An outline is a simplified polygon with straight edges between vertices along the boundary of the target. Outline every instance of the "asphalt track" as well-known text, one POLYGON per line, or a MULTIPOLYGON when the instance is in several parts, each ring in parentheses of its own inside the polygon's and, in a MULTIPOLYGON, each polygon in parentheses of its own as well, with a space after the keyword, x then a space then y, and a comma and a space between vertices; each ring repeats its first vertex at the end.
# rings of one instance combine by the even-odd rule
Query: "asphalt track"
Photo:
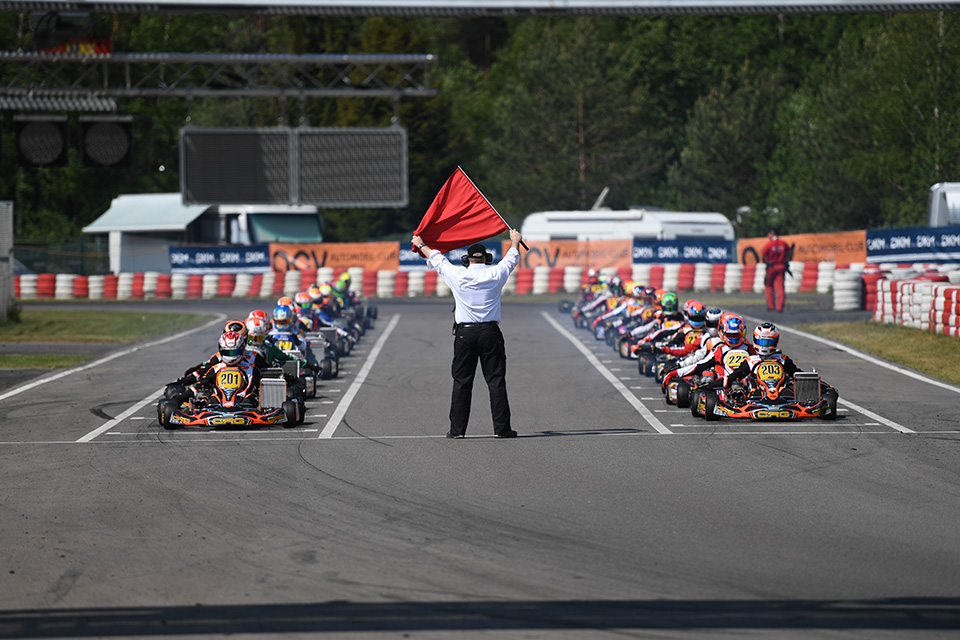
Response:
MULTIPOLYGON (((836 422, 707 424, 663 403, 657 385, 558 312, 555 303, 514 303, 504 307, 510 397, 518 440, 494 440, 485 388, 479 379, 467 439, 446 440, 452 350, 450 301, 381 301, 380 319, 344 363, 343 378, 322 386, 301 428, 251 431, 167 431, 157 426, 152 397, 171 379, 213 350, 219 324, 163 342, 157 340, 44 384, 41 377, 0 392, 0 638, 245 637, 455 638, 790 637, 860 638, 955 637, 960 629, 960 437, 957 388, 931 383, 786 330, 781 344, 805 369, 814 366, 841 391, 843 413, 836 422)), ((245 300, 143 306, 240 316, 250 310, 245 300)))

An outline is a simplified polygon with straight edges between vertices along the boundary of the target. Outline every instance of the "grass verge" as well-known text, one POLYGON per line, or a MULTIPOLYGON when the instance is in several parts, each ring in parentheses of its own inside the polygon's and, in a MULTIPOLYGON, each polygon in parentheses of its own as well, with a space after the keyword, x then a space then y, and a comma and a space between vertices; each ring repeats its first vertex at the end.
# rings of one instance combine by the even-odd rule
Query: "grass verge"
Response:
POLYGON ((21 312, 21 323, 6 322, 0 325, 0 342, 86 342, 131 343, 146 337, 178 331, 196 325, 208 316, 200 314, 174 313, 151 313, 116 311, 59 310, 28 309, 21 312))
POLYGON ((67 368, 81 365, 95 357, 91 355, 37 354, 32 355, 20 354, 0 354, 0 369, 46 369, 67 368))
POLYGON ((955 366, 960 356, 960 339, 896 325, 881 324, 869 321, 797 325, 798 329, 834 340, 954 384, 960 384, 960 370, 955 366))

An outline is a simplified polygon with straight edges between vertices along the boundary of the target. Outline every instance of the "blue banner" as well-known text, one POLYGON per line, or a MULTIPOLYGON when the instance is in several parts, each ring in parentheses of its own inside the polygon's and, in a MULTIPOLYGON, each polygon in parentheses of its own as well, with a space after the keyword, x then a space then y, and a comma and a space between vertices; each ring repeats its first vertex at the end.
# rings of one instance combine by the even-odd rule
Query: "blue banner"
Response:
MULTIPOLYGON (((426 270, 426 259, 416 252, 411 249, 409 243, 401 243, 399 254, 399 270, 403 271, 426 270)), ((489 253, 493 254, 493 262, 495 263, 502 259, 501 248, 501 243, 498 241, 491 241, 484 245, 489 253)), ((461 256, 465 255, 467 247, 453 250, 443 255, 451 262, 457 265, 461 265, 461 256)))
POLYGON ((265 272, 271 270, 269 244, 237 246, 169 247, 170 270, 175 273, 252 273, 265 272))
POLYGON ((645 263, 727 263, 735 261, 734 242, 720 239, 708 239, 690 238, 677 240, 649 240, 633 239, 632 261, 634 264, 645 263))
POLYGON ((867 261, 871 263, 889 262, 893 263, 934 262, 960 262, 960 227, 914 227, 909 228, 874 230, 866 230, 867 254, 867 261))

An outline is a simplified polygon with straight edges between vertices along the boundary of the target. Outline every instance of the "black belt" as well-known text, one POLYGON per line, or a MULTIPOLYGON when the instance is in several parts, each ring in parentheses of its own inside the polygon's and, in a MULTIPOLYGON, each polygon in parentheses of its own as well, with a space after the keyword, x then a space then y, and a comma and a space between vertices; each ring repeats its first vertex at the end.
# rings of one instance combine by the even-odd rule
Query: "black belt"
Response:
POLYGON ((497 325, 499 321, 486 321, 488 322, 468 323, 459 323, 457 328, 469 328, 480 327, 488 325, 497 325))

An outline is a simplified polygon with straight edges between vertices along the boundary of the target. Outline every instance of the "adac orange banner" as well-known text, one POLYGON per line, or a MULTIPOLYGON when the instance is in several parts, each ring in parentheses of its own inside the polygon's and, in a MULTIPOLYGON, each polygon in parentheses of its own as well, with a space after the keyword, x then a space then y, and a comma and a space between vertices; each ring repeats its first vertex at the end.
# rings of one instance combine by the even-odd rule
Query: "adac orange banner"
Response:
POLYGON ((270 243, 270 260, 273 271, 304 270, 312 270, 322 267, 345 268, 358 267, 368 270, 397 270, 399 266, 399 242, 373 242, 371 243, 270 243))
MULTIPOLYGON (((780 237, 793 247, 793 260, 804 262, 835 262, 840 263, 865 262, 867 254, 866 243, 866 231, 856 231, 831 233, 786 235, 780 237)), ((769 239, 763 238, 740 239, 737 243, 738 259, 741 264, 757 264, 760 260, 762 249, 769 239)))
MULTIPOLYGON (((520 268, 530 268, 544 266, 553 268, 557 267, 576 266, 586 268, 613 268, 630 267, 632 258, 632 239, 615 240, 582 241, 574 240, 535 241, 523 240, 530 250, 520 249, 521 259, 520 268)), ((509 241, 504 241, 502 248, 504 254, 510 245, 509 241)))

